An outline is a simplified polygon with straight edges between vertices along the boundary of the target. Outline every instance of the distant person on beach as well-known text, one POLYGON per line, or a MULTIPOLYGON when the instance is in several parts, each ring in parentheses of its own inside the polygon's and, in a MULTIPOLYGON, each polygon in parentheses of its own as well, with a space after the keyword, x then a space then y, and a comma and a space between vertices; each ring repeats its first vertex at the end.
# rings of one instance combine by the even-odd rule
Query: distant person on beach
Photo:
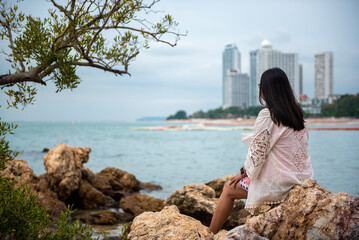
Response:
POLYGON ((287 76, 284 71, 278 68, 273 68, 264 72, 261 77, 259 88, 259 101, 263 105, 262 98, 265 102, 266 108, 260 112, 255 122, 254 128, 252 133, 242 134, 242 140, 249 148, 245 162, 239 173, 225 184, 217 205, 210 225, 210 229, 213 233, 217 233, 225 222, 231 213, 235 199, 246 199, 245 209, 253 214, 255 209, 262 204, 276 204, 284 201, 292 187, 297 184, 301 184, 304 180, 313 177, 313 171, 308 150, 308 132, 303 115, 303 111, 297 102, 294 95, 287 76))

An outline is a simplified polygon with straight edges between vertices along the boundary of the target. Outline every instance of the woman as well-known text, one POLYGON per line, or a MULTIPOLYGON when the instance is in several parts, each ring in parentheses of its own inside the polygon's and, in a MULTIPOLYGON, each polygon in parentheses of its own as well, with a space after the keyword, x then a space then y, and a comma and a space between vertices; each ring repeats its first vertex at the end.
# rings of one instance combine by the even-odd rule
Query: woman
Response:
POLYGON ((252 215, 256 208, 262 204, 276 204, 282 202, 287 196, 291 188, 296 184, 300 184, 306 179, 313 177, 313 171, 308 153, 308 131, 304 123, 303 112, 296 100, 286 75, 280 68, 274 68, 266 71, 262 74, 259 86, 260 95, 259 100, 263 106, 262 98, 265 102, 266 108, 259 113, 254 126, 253 132, 248 134, 242 134, 242 140, 249 148, 245 163, 238 174, 225 184, 211 222, 210 229, 213 233, 217 233, 232 212, 234 199, 247 199, 245 207, 252 215))

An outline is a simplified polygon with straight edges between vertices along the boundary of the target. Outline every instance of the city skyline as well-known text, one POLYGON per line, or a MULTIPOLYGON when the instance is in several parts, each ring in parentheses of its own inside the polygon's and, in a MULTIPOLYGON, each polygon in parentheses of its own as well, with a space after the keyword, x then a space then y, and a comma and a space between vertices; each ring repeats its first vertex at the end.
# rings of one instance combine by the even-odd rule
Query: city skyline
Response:
MULTIPOLYGON (((320 52, 333 51, 335 57, 334 66, 334 94, 353 94, 359 92, 359 54, 356 41, 359 35, 359 30, 354 26, 359 19, 357 12, 359 5, 356 1, 293 1, 289 2, 277 1, 256 1, 252 2, 240 1, 224 1, 220 3, 208 1, 185 1, 161 0, 157 8, 173 15, 183 33, 188 30, 188 35, 180 40, 175 48, 158 44, 150 43, 150 49, 142 51, 129 68, 132 76, 117 77, 110 73, 86 68, 79 68, 78 73, 83 81, 75 91, 66 91, 56 94, 53 86, 44 87, 40 85, 37 100, 33 106, 29 106, 23 110, 5 110, 5 97, 0 95, 1 115, 3 120, 59 121, 96 120, 133 120, 145 116, 168 116, 183 108, 188 113, 216 108, 222 105, 222 69, 221 58, 223 47, 228 43, 235 43, 242 53, 242 63, 241 72, 250 73, 250 51, 259 48, 262 40, 266 38, 278 49, 284 52, 299 52, 298 60, 303 66, 303 93, 310 97, 314 97, 314 55, 320 52)), ((29 1, 19 2, 20 10, 29 12, 36 16, 45 16, 51 3, 47 2, 36 6, 29 1)), ((1 58, 0 69, 2 73, 8 72, 8 64, 1 58)), ((1 42, 1 49, 8 43, 1 42)))
MULTIPOLYGON (((260 77, 265 70, 275 67, 281 68, 287 75, 295 95, 299 102, 299 98, 303 93, 302 64, 298 63, 298 53, 286 53, 272 47, 271 43, 265 38, 261 43, 261 48, 250 51, 250 70, 248 74, 240 71, 241 67, 241 53, 234 43, 226 45, 222 55, 223 77, 223 108, 228 108, 234 106, 245 108, 249 106, 256 106, 260 105, 257 87, 260 81, 260 77)), ((315 55, 315 97, 326 98, 333 93, 333 56, 332 52, 323 52, 315 55), (318 96, 318 91, 327 93, 318 96)))

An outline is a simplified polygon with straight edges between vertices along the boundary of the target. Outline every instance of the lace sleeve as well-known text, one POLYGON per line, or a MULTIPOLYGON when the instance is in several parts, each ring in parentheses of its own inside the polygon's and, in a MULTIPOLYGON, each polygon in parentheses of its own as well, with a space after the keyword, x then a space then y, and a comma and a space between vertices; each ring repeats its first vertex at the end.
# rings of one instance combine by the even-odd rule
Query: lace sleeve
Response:
POLYGON ((248 175, 250 179, 256 179, 265 160, 266 158, 268 148, 269 150, 270 142, 270 135, 269 130, 265 129, 257 135, 258 136, 253 139, 249 148, 246 161, 244 165, 245 168, 248 175))
POLYGON ((260 172, 262 166, 265 161, 268 151, 270 147, 270 130, 273 124, 269 115, 269 110, 267 115, 266 112, 260 114, 257 119, 255 124, 254 129, 252 134, 253 138, 250 143, 248 152, 244 166, 246 170, 246 172, 250 179, 256 179, 260 172))

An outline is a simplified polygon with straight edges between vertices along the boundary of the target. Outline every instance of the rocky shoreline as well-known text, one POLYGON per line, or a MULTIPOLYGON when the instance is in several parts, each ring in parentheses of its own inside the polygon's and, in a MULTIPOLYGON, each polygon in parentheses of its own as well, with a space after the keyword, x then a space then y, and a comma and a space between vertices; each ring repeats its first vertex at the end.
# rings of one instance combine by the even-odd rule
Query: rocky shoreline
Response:
POLYGON ((221 231, 215 235, 210 232, 208 227, 223 186, 230 177, 215 179, 207 184, 187 185, 175 191, 165 200, 154 198, 144 194, 139 194, 140 190, 152 191, 162 189, 159 185, 141 182, 132 174, 116 168, 108 167, 97 173, 92 172, 89 168, 82 165, 89 161, 90 148, 71 147, 61 143, 48 152, 44 158, 45 173, 37 177, 24 160, 13 160, 6 163, 7 167, 2 174, 11 179, 16 179, 16 187, 25 183, 29 185, 33 193, 38 194, 37 203, 45 208, 53 220, 58 219, 61 213, 70 205, 80 210, 81 214, 77 214, 72 217, 90 225, 113 225, 127 223, 130 227, 129 239, 275 239, 359 239, 359 198, 343 192, 335 194, 324 189, 313 180, 306 180, 302 185, 298 185, 293 188, 285 201, 277 206, 262 205, 253 217, 244 208, 244 201, 236 200, 233 212, 221 231))

